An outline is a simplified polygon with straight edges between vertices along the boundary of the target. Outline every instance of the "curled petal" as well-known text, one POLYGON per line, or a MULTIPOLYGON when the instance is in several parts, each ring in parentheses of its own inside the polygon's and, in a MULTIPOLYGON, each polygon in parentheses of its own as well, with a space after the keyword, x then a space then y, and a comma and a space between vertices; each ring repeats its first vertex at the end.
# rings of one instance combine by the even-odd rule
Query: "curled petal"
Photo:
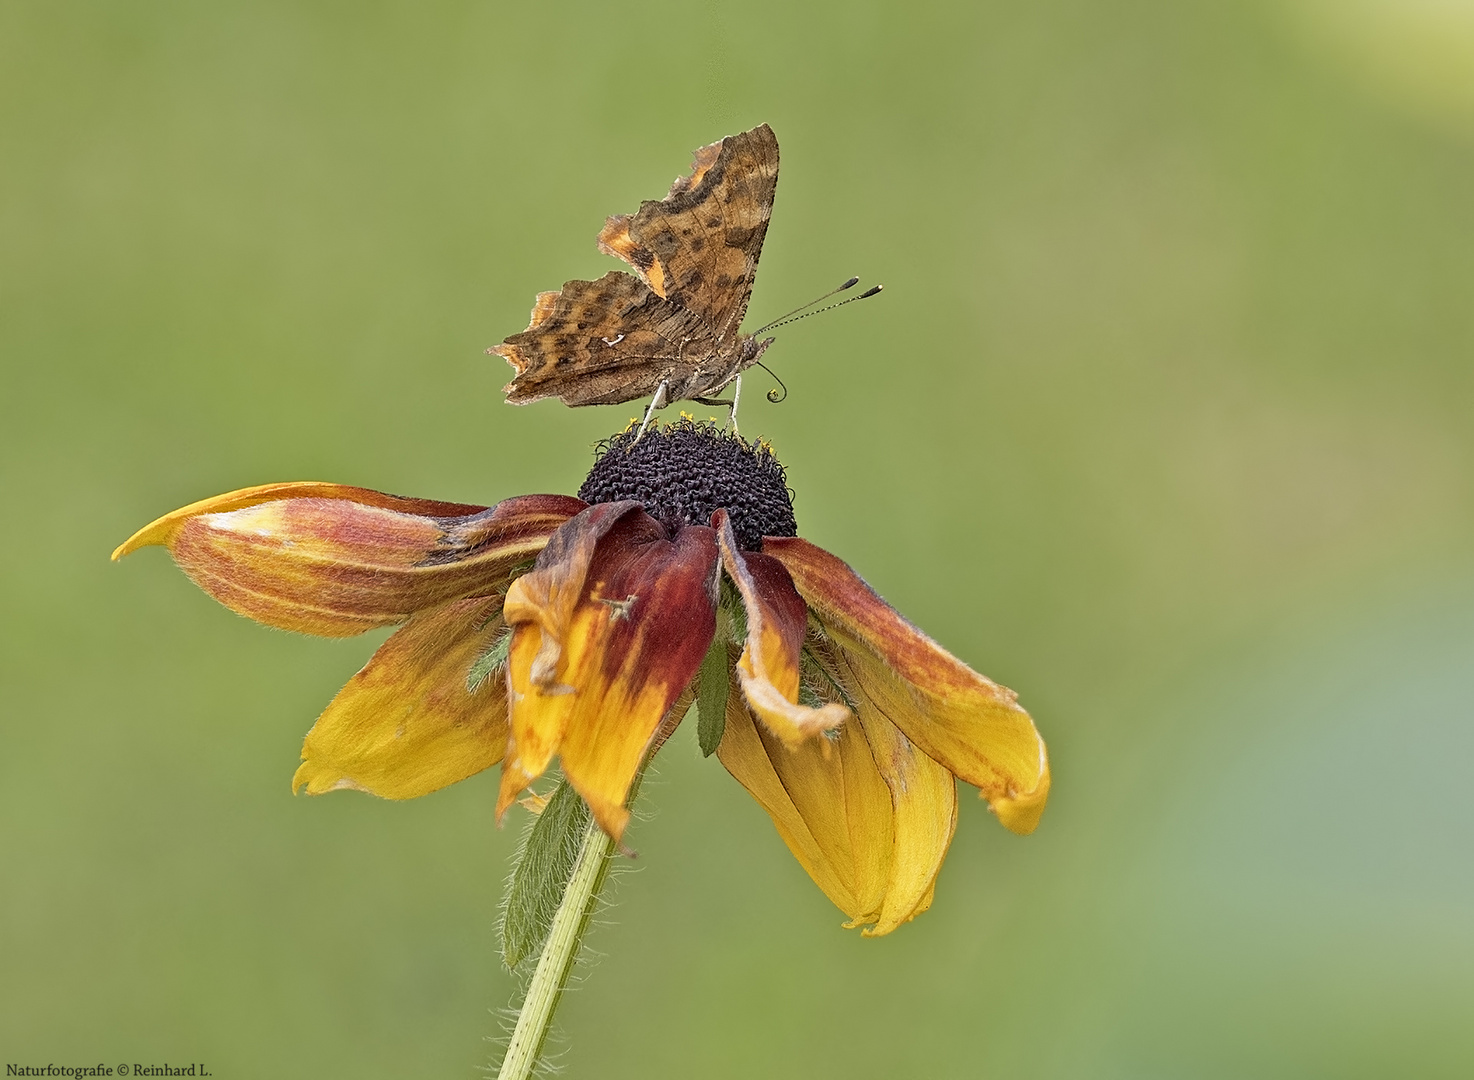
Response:
POLYGON ((890 794, 859 725, 844 724, 833 739, 823 737, 790 748, 763 725, 755 722, 742 694, 730 693, 724 731, 717 753, 722 763, 769 814, 787 846, 822 891, 857 925, 881 919, 894 861, 895 823, 890 794), (818 742, 830 748, 826 754, 818 742))
POLYGON ((978 787, 1001 822, 1013 832, 1026 834, 1036 827, 1049 791, 1049 771, 1044 744, 1026 711, 1017 704, 1014 693, 980 675, 947 652, 888 605, 842 560, 799 538, 765 538, 764 550, 788 568, 796 587, 845 656, 858 690, 929 756, 957 776, 978 787))
POLYGON ((829 703, 817 709, 798 704, 802 651, 809 612, 782 563, 764 554, 739 551, 726 510, 718 510, 712 520, 720 541, 723 566, 740 592, 746 613, 747 641, 735 668, 744 694, 759 719, 791 750, 818 736, 821 754, 829 749, 823 734, 840 726, 850 715, 843 704, 829 703))
POLYGON ((322 714, 303 742, 302 762, 293 779, 294 789, 316 794, 339 789, 353 789, 392 799, 413 798, 459 781, 500 761, 507 743, 507 702, 498 679, 471 692, 466 683, 471 666, 504 629, 499 616, 501 596, 459 600, 414 616, 379 648, 366 666, 351 678, 322 714))
POLYGON ((633 776, 652 745, 663 718, 689 686, 715 633, 716 536, 709 528, 685 528, 669 541, 662 527, 632 502, 593 506, 560 528, 533 569, 512 584, 503 610, 515 629, 508 669, 512 745, 504 762, 499 815, 558 753, 565 776, 582 795, 605 831, 618 840, 630 816, 624 805, 633 776))
MULTIPOLYGON (((600 540, 614 527, 641 508, 634 500, 594 505, 550 536, 532 571, 522 577, 508 593, 508 621, 513 624, 535 622, 542 631, 540 648, 529 669, 532 682, 544 691, 554 689, 555 673, 573 617, 583 596, 585 580, 600 540)), ((663 532, 641 521, 645 540, 663 538, 663 532)))
POLYGON ((489 509, 397 497, 340 485, 300 483, 246 489, 188 506, 143 528, 113 554, 115 559, 145 545, 163 544, 191 580, 234 611, 271 626, 325 636, 347 636, 403 621, 408 615, 455 599, 504 591, 509 571, 541 549, 550 534, 585 506, 580 500, 551 494, 510 498, 489 509))

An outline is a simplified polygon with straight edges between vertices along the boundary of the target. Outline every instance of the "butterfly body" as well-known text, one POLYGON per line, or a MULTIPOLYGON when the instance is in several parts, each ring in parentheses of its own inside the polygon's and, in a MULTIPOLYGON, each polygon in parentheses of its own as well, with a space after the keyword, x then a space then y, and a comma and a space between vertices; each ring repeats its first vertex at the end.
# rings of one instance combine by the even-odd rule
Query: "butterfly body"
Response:
POLYGON ((609 217, 598 239, 599 249, 628 263, 639 276, 614 270, 595 281, 571 280, 560 291, 538 294, 528 328, 488 351, 507 358, 517 374, 504 389, 509 403, 522 404, 552 396, 571 406, 618 403, 652 395, 659 401, 704 400, 716 394, 756 363, 772 339, 757 339, 738 330, 748 302, 776 188, 779 149, 771 129, 764 125, 697 150, 691 175, 677 179, 665 200, 644 202, 636 214, 609 217))

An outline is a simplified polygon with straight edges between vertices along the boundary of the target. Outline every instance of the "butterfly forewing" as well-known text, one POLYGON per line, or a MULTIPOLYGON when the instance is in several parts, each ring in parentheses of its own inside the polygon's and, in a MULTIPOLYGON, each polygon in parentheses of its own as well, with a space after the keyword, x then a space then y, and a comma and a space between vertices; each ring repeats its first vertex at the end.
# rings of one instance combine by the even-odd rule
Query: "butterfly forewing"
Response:
POLYGON ((771 212, 778 174, 778 146, 772 131, 765 125, 696 151, 693 175, 678 179, 665 200, 644 202, 637 214, 611 217, 599 237, 600 249, 630 263, 654 291, 682 307, 699 314, 712 325, 719 340, 736 331, 747 306, 771 212))

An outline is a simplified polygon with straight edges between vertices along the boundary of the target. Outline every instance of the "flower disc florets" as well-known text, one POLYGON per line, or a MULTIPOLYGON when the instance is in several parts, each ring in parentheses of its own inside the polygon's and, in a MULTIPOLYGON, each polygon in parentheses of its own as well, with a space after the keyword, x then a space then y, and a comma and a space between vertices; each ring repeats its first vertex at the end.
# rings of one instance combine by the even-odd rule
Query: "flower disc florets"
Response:
POLYGON ((762 536, 797 537, 796 521, 783 467, 766 443, 749 444, 738 435, 720 430, 716 425, 683 418, 673 425, 649 428, 637 441, 634 426, 600 443, 596 463, 579 490, 578 497, 591 504, 635 499, 673 534, 682 525, 708 525, 714 511, 726 508, 740 549, 760 551, 762 536))

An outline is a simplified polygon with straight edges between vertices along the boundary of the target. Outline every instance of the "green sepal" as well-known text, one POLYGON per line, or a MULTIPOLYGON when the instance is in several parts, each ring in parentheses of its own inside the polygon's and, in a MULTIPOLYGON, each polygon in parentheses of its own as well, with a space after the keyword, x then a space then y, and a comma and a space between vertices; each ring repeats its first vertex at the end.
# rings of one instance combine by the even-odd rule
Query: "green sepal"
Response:
POLYGON ((799 704, 812 708, 820 708, 829 703, 837 701, 847 706, 852 712, 857 711, 856 701, 845 687, 807 644, 801 650, 800 671, 799 704))
POLYGON ((696 703, 698 742, 703 756, 710 756, 718 747, 723 737, 730 685, 730 665, 725 634, 717 632, 700 668, 696 703))
POLYGON ((492 675, 506 664, 509 656, 512 639, 512 632, 510 628, 504 628, 487 648, 473 663, 467 673, 466 686, 468 693, 473 693, 492 675))
POLYGON ((502 906, 502 949, 504 962, 509 970, 515 970, 524 959, 539 955, 567 886, 591 813, 583 799, 564 778, 526 833, 521 847, 514 858, 514 867, 507 884, 502 906))

